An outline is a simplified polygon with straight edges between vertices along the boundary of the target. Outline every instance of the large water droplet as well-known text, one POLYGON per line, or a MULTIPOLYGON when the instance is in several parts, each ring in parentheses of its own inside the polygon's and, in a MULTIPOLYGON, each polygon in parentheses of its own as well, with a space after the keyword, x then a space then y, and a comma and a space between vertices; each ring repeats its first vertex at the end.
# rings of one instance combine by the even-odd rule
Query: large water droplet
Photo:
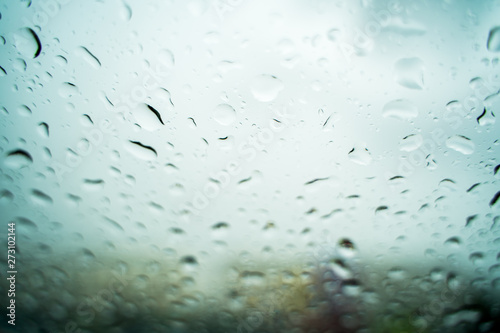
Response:
POLYGON ((213 119, 219 123, 219 124, 227 126, 232 124, 236 119, 236 113, 233 107, 227 104, 219 104, 213 111, 213 119))
POLYGON ((254 78, 251 83, 250 87, 254 98, 262 102, 268 102, 273 101, 277 97, 279 93, 284 87, 283 83, 275 76, 267 75, 263 74, 254 78))
POLYGON ((464 136, 458 135, 456 135, 451 137, 446 140, 446 146, 452 149, 465 155, 469 155, 473 153, 475 148, 475 146, 473 142, 468 138, 464 136))
POLYGON ((24 150, 18 149, 20 150, 15 150, 8 153, 6 158, 4 162, 6 166, 12 169, 19 169, 27 166, 33 163, 33 160, 30 154, 24 150))
POLYGON ((248 286, 262 285, 265 281, 265 274, 261 272, 257 271, 245 271, 240 274, 240 278, 243 285, 248 286))
POLYGON ((496 27, 492 28, 489 33, 487 44, 487 47, 489 51, 496 52, 500 52, 500 25, 496 27))
POLYGON ((53 199, 50 196, 43 192, 39 190, 35 189, 33 189, 31 195, 32 195, 32 199, 36 204, 43 205, 49 205, 53 203, 53 199))
POLYGON ((372 162, 372 158, 370 153, 369 153, 368 149, 361 147, 354 147, 348 154, 348 156, 349 160, 357 164, 362 165, 368 165, 372 162))
POLYGON ((92 67, 97 68, 101 67, 101 63, 99 59, 91 52, 85 47, 83 46, 79 46, 81 47, 77 48, 76 53, 80 56, 88 63, 92 66, 92 67))
POLYGON ((41 43, 37 34, 30 28, 23 28, 14 33, 14 44, 19 53, 24 57, 29 58, 35 58, 39 56, 41 52, 42 48, 41 43))
POLYGON ((134 117, 138 124, 144 129, 148 131, 155 131, 159 129, 164 125, 160 112, 154 108, 147 104, 140 104, 133 112, 134 117))
POLYGON ((29 219, 22 217, 18 217, 16 218, 17 222, 17 225, 16 225, 18 229, 22 229, 26 234, 30 234, 35 235, 38 230, 38 226, 34 222, 29 219))
POLYGON ((393 100, 385 104, 382 111, 382 115, 385 117, 390 117, 405 120, 414 118, 418 116, 418 107, 408 100, 404 99, 396 99, 398 100, 393 100))
POLYGON ((419 148, 423 143, 423 139, 422 135, 418 134, 412 134, 403 138, 400 142, 400 150, 405 151, 409 151, 407 152, 413 151, 419 148))
POLYGON ((132 15, 132 10, 130 6, 124 2, 121 4, 119 11, 121 19, 125 21, 129 21, 131 19, 132 15))
POLYGON ((79 93, 78 87, 74 84, 69 82, 65 82, 60 86, 59 91, 59 95, 64 98, 69 98, 79 93))
POLYGON ((162 65, 169 69, 173 67, 175 63, 174 55, 170 50, 166 49, 163 49, 159 51, 157 56, 160 63, 162 65))
POLYGON ((155 159, 157 157, 157 153, 155 149, 150 146, 148 146, 137 141, 128 141, 125 146, 128 151, 138 158, 146 161, 155 159))

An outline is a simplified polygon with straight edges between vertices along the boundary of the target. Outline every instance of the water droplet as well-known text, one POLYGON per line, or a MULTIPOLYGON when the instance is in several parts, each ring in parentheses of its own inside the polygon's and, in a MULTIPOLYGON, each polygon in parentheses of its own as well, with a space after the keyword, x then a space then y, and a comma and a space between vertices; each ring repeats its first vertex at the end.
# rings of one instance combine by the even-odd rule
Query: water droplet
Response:
POLYGON ((447 147, 452 149, 465 155, 469 155, 473 153, 475 148, 475 146, 473 142, 468 138, 464 136, 460 135, 456 135, 451 137, 446 140, 446 145, 447 147))
POLYGON ((14 71, 21 72, 25 72, 27 69, 27 64, 25 60, 20 58, 19 58, 12 60, 12 68, 16 70, 14 71))
POLYGON ((30 28, 22 28, 17 31, 14 35, 14 44, 16 48, 21 55, 26 58, 36 58, 40 55, 42 48, 40 40, 37 34, 30 28))
POLYGON ((189 271, 191 271, 197 268, 198 266, 199 265, 197 260, 196 257, 188 255, 189 256, 185 256, 180 259, 180 263, 183 268, 189 271))
POLYGON ((32 115, 32 111, 31 110, 28 106, 24 105, 21 105, 21 106, 17 108, 17 112, 22 116, 24 117, 28 117, 32 115))
POLYGON ((488 271, 489 274, 492 275, 496 276, 500 276, 500 264, 495 264, 491 266, 490 267, 488 271))
POLYGON ((36 203, 40 205, 49 205, 53 203, 53 199, 50 196, 43 192, 39 190, 35 189, 33 189, 31 193, 32 195, 32 200, 36 203))
POLYGON ((159 51, 157 56, 160 63, 161 64, 167 68, 165 69, 171 69, 175 64, 174 54, 169 50, 167 49, 163 49, 159 51))
POLYGON ((385 104, 382 111, 382 115, 385 117, 390 117, 398 119, 405 120, 414 118, 418 116, 418 109, 413 103, 408 100, 404 99, 398 99, 389 102, 385 104))
POLYGON ((346 238, 344 238, 339 240, 338 245, 338 251, 340 255, 346 258, 350 258, 354 256, 356 253, 356 249, 354 243, 350 240, 346 238))
POLYGON ((423 143, 423 139, 422 135, 418 134, 412 134, 403 138, 400 142, 400 150, 410 152, 418 149, 423 143))
POLYGON ((240 274, 241 283, 246 286, 250 286, 263 285, 265 282, 265 274, 261 272, 257 271, 245 271, 240 274))
POLYGON ((459 237, 451 237, 447 239, 444 244, 449 247, 453 248, 457 248, 460 247, 461 243, 461 241, 459 237))
POLYGON ((110 226, 112 230, 122 232, 124 231, 124 228, 117 222, 116 221, 105 216, 103 216, 104 221, 106 221, 109 228, 110 226))
POLYGON ((236 121, 236 113, 233 107, 227 104, 218 104, 213 111, 213 119, 220 124, 226 126, 230 125, 236 121))
POLYGON ((254 78, 251 83, 250 87, 252 94, 256 100, 263 102, 269 102, 275 100, 282 89, 283 90, 284 86, 282 82, 276 77, 271 75, 267 75, 263 74, 254 78))
POLYGON ((10 151, 7 155, 7 156, 4 162, 6 166, 12 169, 20 169, 28 166, 32 164, 33 163, 33 159, 29 153, 24 150, 20 149, 18 150, 10 151))
POLYGON ((494 116, 493 112, 489 111, 485 108, 484 107, 482 114, 477 117, 477 121, 480 126, 492 125, 495 124, 496 119, 495 118, 495 114, 494 116))
POLYGON ((133 12, 130 6, 124 2, 122 2, 122 5, 119 10, 121 19, 125 21, 130 21, 133 12))
POLYGON ((398 60, 395 64, 395 79, 397 83, 404 87, 411 89, 423 89, 424 85, 424 64, 422 60, 417 57, 412 58, 403 58, 398 60))
POLYGON ((16 217, 18 229, 20 227, 22 227, 28 236, 28 234, 36 235, 36 234, 38 230, 38 226, 34 222, 29 219, 22 217, 16 217))
POLYGON ((447 274, 446 283, 449 289, 453 291, 454 290, 458 290, 462 286, 462 282, 460 278, 454 273, 450 273, 448 275, 447 274))
POLYGON ((496 193, 491 200, 489 204, 491 208, 493 206, 498 202, 499 202, 500 196, 500 191, 496 193))
POLYGON ((92 67, 97 68, 101 67, 101 63, 99 59, 91 52, 85 47, 81 46, 77 48, 76 53, 80 56, 88 63, 92 66, 92 67))
POLYGON ((156 109, 151 106, 147 104, 141 104, 133 111, 134 117, 140 127, 148 131, 155 131, 161 128, 164 124, 160 113, 156 109))
POLYGON ((39 122, 38 130, 42 137, 48 138, 49 136, 49 125, 47 123, 43 122, 41 122, 40 124, 39 122))
POLYGON ((64 98, 69 98, 79 93, 78 87, 74 84, 69 82, 64 82, 60 87, 58 91, 60 96, 64 98))
POLYGON ((474 265, 479 266, 483 264, 484 254, 481 252, 475 252, 471 254, 470 253, 469 259, 474 265))
POLYGON ((494 52, 500 52, 500 26, 492 28, 489 32, 489 34, 487 43, 487 47, 489 51, 494 52))
POLYGON ((359 281, 354 279, 350 279, 342 282, 342 292, 343 294, 351 297, 358 296, 361 294, 362 289, 361 285, 359 281))
POLYGON ((468 323, 476 323, 481 318, 482 314, 479 310, 460 310, 458 311, 452 312, 444 315, 442 320, 444 326, 449 328, 452 327, 456 327, 458 331, 461 324, 468 323))
POLYGON ((368 165, 372 162, 372 158, 367 148, 363 148, 355 147, 348 153, 348 156, 349 160, 357 164, 362 165, 368 165))
POLYGON ((14 198, 14 194, 8 190, 4 190, 6 189, 0 191, 0 204, 10 204, 14 198))
POLYGON ((103 189, 105 184, 104 180, 100 179, 84 179, 83 182, 83 186, 85 190, 90 191, 99 191, 103 189))
POLYGON ((332 260, 328 265, 328 268, 331 269, 334 274, 342 279, 347 279, 352 278, 353 274, 351 268, 346 265, 345 262, 339 259, 334 259, 336 260, 332 260))
POLYGON ((157 155, 157 153, 155 149, 142 143, 137 141, 133 141, 129 140, 126 145, 126 149, 133 155, 138 158, 147 161, 156 159, 157 155))

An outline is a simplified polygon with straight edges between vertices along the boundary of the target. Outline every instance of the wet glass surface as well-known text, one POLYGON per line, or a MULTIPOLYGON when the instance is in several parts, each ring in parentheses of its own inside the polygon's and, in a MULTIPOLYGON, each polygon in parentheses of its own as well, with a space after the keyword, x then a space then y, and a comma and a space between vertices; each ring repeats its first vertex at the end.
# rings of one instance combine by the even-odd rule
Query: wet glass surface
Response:
POLYGON ((0 1, 0 205, 1 213, 0 300, 2 308, 1 332, 360 332, 500 332, 500 127, 496 120, 500 111, 500 2, 463 0, 344 0, 169 0, 0 1), (15 247, 10 247, 9 234, 15 233, 15 247), (15 318, 7 306, 15 300, 15 318))

